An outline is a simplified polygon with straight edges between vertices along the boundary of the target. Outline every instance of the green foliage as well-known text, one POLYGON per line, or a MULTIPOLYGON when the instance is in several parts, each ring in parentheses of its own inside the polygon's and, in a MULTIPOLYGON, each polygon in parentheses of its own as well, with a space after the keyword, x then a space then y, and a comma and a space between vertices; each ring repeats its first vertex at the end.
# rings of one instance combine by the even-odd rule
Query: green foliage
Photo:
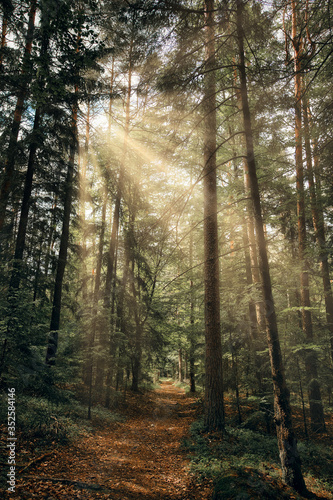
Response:
MULTIPOLYGON (((93 432, 94 426, 107 426, 113 423, 123 421, 123 417, 116 413, 99 406, 95 407, 92 412, 92 418, 91 422, 87 423, 87 408, 80 403, 67 392, 67 400, 55 402, 45 398, 28 396, 18 396, 17 401, 17 419, 16 423, 17 429, 25 439, 35 440, 37 438, 40 446, 41 441, 50 442, 55 441, 61 443, 69 442, 93 432)), ((0 416, 5 422, 7 411, 7 394, 2 394, 0 401, 0 416)))
MULTIPOLYGON (((191 427, 191 438, 184 441, 184 446, 191 454, 191 469, 198 478, 204 478, 212 480, 215 486, 214 498, 217 500, 221 499, 284 498, 290 498, 290 492, 283 490, 283 486, 280 480, 279 457, 276 437, 242 427, 226 427, 226 434, 206 434, 202 420, 196 420, 191 427)), ((299 450, 305 475, 316 480, 317 486, 329 489, 333 471, 332 460, 332 451, 329 446, 307 442, 299 442, 299 450)), ((255 413, 251 415, 256 417, 255 413)))
MULTIPOLYGON (((240 467, 225 472, 224 476, 217 481, 212 499, 213 500, 260 500, 263 498, 268 498, 274 500, 284 499, 286 500, 290 499, 290 492, 281 490, 281 485, 276 483, 270 478, 268 476, 250 468, 244 469, 240 467)), ((296 499, 301 498, 297 494, 293 497, 296 499)))

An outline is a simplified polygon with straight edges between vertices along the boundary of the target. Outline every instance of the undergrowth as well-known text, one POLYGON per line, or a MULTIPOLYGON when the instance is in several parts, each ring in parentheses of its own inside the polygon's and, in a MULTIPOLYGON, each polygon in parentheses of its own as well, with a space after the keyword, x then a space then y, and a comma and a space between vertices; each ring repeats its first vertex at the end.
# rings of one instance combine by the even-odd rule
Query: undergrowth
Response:
MULTIPOLYGON (((192 424, 190 438, 184 441, 184 445, 190 453, 191 459, 191 470, 198 479, 208 479, 213 481, 215 487, 213 500, 247 500, 268 498, 275 499, 303 498, 282 483, 277 442, 275 436, 242 427, 227 427, 225 434, 215 433, 206 434, 203 423, 200 419, 192 424)), ((333 456, 332 450, 328 446, 311 442, 300 442, 299 447, 302 463, 302 467, 308 486, 312 491, 324 493, 326 498, 333 498, 329 492, 332 488, 333 468, 332 460, 333 456)))
MULTIPOLYGON (((93 407, 91 411, 91 420, 87 421, 87 407, 72 397, 65 398, 59 401, 54 401, 38 396, 22 396, 17 396, 16 407, 16 430, 21 433, 23 438, 30 439, 38 438, 39 441, 56 441, 64 444, 74 440, 80 435, 86 435, 93 432, 95 426, 106 426, 114 422, 122 421, 123 417, 116 413, 100 406, 93 407)), ((6 422, 7 404, 7 395, 0 396, 0 417, 2 422, 6 422)))

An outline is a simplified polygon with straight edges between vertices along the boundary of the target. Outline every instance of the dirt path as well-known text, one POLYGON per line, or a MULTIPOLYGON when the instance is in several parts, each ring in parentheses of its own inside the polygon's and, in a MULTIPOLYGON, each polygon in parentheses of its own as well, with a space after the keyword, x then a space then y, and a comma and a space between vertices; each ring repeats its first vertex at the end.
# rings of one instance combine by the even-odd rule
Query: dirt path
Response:
POLYGON ((180 444, 195 417, 192 398, 185 397, 183 390, 175 387, 170 383, 164 381, 159 389, 142 396, 131 396, 126 422, 114 425, 108 429, 98 430, 95 435, 79 440, 77 444, 71 446, 65 453, 56 451, 53 455, 30 471, 27 476, 19 480, 15 499, 38 498, 56 499, 99 498, 117 500, 195 500, 199 499, 208 500, 211 496, 211 490, 209 486, 195 484, 188 471, 189 463, 186 454, 181 448, 180 444))

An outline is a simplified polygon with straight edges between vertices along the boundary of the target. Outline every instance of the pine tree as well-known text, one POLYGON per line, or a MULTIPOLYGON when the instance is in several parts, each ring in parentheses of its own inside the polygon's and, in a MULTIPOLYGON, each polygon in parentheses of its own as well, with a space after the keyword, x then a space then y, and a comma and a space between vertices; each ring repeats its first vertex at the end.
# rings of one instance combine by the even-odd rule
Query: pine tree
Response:
POLYGON ((216 65, 215 52, 214 11, 214 0, 205 0, 205 27, 206 39, 205 62, 205 83, 203 109, 205 125, 203 178, 204 184, 204 223, 205 263, 204 267, 205 283, 205 320, 206 358, 205 406, 205 425, 210 430, 224 428, 223 384, 221 334, 219 288, 219 262, 218 239, 217 210, 216 165, 216 92, 215 69, 216 65))
POLYGON ((259 254, 259 265, 266 309, 267 335, 274 391, 275 415, 279 450, 283 476, 283 480, 297 491, 303 494, 307 492, 301 469, 301 465, 291 419, 291 411, 289 397, 289 390, 287 389, 278 332, 276 315, 272 290, 269 266, 263 224, 254 150, 250 110, 248 100, 246 72, 244 51, 243 16, 243 0, 237 0, 237 31, 239 50, 239 66, 241 94, 246 144, 248 170, 255 222, 256 235, 259 254))

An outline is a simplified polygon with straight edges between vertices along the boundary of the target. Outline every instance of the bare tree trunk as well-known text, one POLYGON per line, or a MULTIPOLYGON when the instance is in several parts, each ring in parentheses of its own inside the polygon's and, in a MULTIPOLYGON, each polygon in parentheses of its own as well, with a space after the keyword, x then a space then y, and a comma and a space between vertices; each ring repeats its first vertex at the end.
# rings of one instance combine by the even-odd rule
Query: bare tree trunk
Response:
POLYGON ((81 270, 82 288, 82 294, 83 302, 86 302, 88 293, 87 288, 87 267, 86 263, 87 253, 87 235, 86 212, 87 190, 87 171, 89 159, 90 122, 90 112, 91 108, 89 99, 88 98, 87 106, 85 136, 84 148, 79 147, 79 160, 82 159, 79 164, 79 184, 80 206, 80 222, 82 234, 82 248, 81 252, 82 266, 81 270), (80 155, 82 150, 82 156, 80 155))
POLYGON ((179 382, 183 382, 183 364, 182 353, 182 349, 180 346, 178 349, 178 380, 179 382))
POLYGON ((22 118, 23 111, 27 90, 31 77, 30 58, 34 33, 37 4, 37 0, 31 0, 28 26, 25 49, 22 65, 22 70, 21 75, 22 81, 18 95, 14 116, 11 128, 9 143, 3 169, 4 167, 4 175, 0 191, 0 231, 2 228, 5 220, 7 204, 12 187, 17 149, 18 136, 22 118))
MULTIPOLYGON (((110 307, 110 303, 112 284, 113 271, 115 254, 116 242, 119 228, 121 199, 123 194, 123 186, 125 163, 127 153, 130 118, 130 102, 132 87, 132 62, 133 40, 131 40, 129 52, 129 63, 128 84, 126 100, 125 122, 124 141, 122 157, 118 179, 118 184, 115 203, 109 249, 107 259, 107 269, 104 300, 104 307, 108 310, 110 307)), ((109 129, 111 126, 111 122, 109 122, 109 129)))
MULTIPOLYGON (((194 298, 193 289, 194 285, 193 281, 193 277, 191 274, 190 283, 190 320, 191 330, 190 337, 189 360, 189 366, 190 388, 190 392, 194 393, 196 392, 195 379, 195 338, 194 315, 194 298)), ((190 235, 190 268, 192 271, 193 265, 193 234, 191 230, 190 235)), ((192 171, 191 173, 191 186, 192 184, 192 171)))
MULTIPOLYGON (((38 135, 40 127, 40 123, 42 116, 42 108, 39 102, 36 108, 32 133, 32 141, 29 147, 29 154, 22 201, 21 206, 20 217, 16 240, 13 269, 11 278, 10 287, 11 290, 19 288, 20 280, 20 268, 22 263, 25 244, 28 220, 35 165, 36 154, 38 147, 38 135)), ((49 40, 48 25, 49 27, 48 16, 42 10, 42 39, 40 55, 40 66, 44 65, 47 58, 49 44, 49 40)), ((45 84, 45 77, 38 76, 38 87, 42 95, 45 84)))
MULTIPOLYGON (((98 258, 96 270, 95 287, 97 287, 95 294, 95 315, 98 315, 98 303, 100 296, 101 271, 104 252, 104 244, 106 224, 106 219, 107 199, 108 195, 107 191, 107 187, 105 184, 104 193, 104 197, 102 209, 102 214, 101 229, 98 253, 98 258)), ((95 327, 97 335, 96 339, 100 350, 102 354, 96 366, 96 378, 95 383, 96 387, 102 389, 103 385, 105 366, 105 362, 107 346, 108 330, 100 327, 95 327)))
POLYGON ((285 376, 279 339, 274 301, 273 299, 270 274, 262 216, 260 197, 254 153, 253 138, 250 112, 248 98, 245 62, 243 39, 243 0, 237 0, 237 30, 240 61, 239 65, 243 114, 250 184, 255 222, 256 237, 259 254, 259 263, 266 313, 266 329, 271 365, 274 392, 275 412, 275 417, 283 480, 297 491, 305 494, 307 491, 301 470, 301 463, 297 448, 297 444, 292 425, 289 392, 286 385, 285 376))
POLYGON ((0 62, 0 72, 2 71, 3 67, 3 59, 4 49, 6 45, 6 41, 7 31, 8 21, 7 12, 5 12, 3 16, 2 26, 1 35, 1 43, 0 62))
POLYGON ((111 309, 111 315, 109 343, 109 354, 107 371, 106 382, 106 386, 105 405, 108 409, 110 407, 111 397, 111 386, 113 377, 115 362, 115 352, 117 345, 114 336, 115 329, 116 323, 115 317, 116 289, 116 280, 117 264, 118 238, 116 244, 115 256, 115 260, 113 268, 114 272, 112 288, 111 309))
MULTIPOLYGON (((248 247, 249 263, 251 276, 247 275, 247 280, 248 284, 253 284, 257 290, 261 289, 260 275, 259 271, 257 250, 256 243, 254 223, 254 219, 252 203, 250 197, 250 185, 248 167, 246 157, 243 160, 244 184, 244 193, 247 198, 246 207, 246 216, 244 222, 244 226, 247 234, 243 235, 244 243, 246 243, 245 248, 248 247)), ((265 332, 266 328, 265 319, 265 310, 264 305, 261 299, 257 299, 254 303, 255 312, 253 315, 253 306, 250 304, 250 315, 252 332, 255 337, 259 337, 261 333, 265 332)), ((234 71, 235 91, 237 100, 237 104, 240 111, 242 111, 242 100, 240 91, 237 87, 237 71, 235 67, 234 71)), ((245 149, 245 142, 243 139, 242 144, 245 149)))
POLYGON ((110 146, 111 136, 112 114, 113 95, 114 75, 114 65, 115 59, 113 55, 112 59, 112 63, 110 81, 110 90, 109 107, 108 126, 108 142, 110 146))
POLYGON ((8 1, 3 2, 3 17, 2 21, 1 38, 0 62, 0 74, 3 69, 3 62, 4 50, 6 46, 6 41, 8 26, 8 22, 12 13, 13 13, 14 8, 12 4, 11 0, 6 0, 8 1))
MULTIPOLYGON (((254 285, 257 294, 262 295, 255 234, 253 208, 250 188, 248 167, 246 158, 243 158, 244 192, 246 199, 246 211, 243 220, 243 239, 245 258, 245 266, 247 284, 251 290, 254 285)), ((262 354, 258 355, 257 351, 263 351, 261 344, 266 327, 265 320, 265 310, 262 298, 258 298, 254 300, 250 297, 249 302, 250 338, 249 345, 255 369, 256 378, 258 382, 258 390, 261 395, 264 390, 263 386, 262 367, 262 354)), ((234 85, 238 109, 242 112, 242 99, 240 90, 237 84, 237 70, 235 66, 234 71, 234 85)), ((245 151, 246 148, 244 135, 242 138, 242 145, 245 151)), ((234 156, 238 155, 234 150, 234 156)))
POLYGON ((49 235, 48 237, 47 244, 47 248, 45 260, 45 277, 49 276, 48 275, 49 268, 51 256, 51 250, 53 250, 55 240, 56 220, 56 216, 58 200, 58 193, 55 193, 52 208, 50 227, 49 235))
MULTIPOLYGON (((124 307, 125 293, 128 280, 129 272, 129 268, 130 262, 128 253, 126 250, 125 255, 125 262, 123 270, 122 282, 120 286, 120 291, 117 306, 117 327, 123 334, 125 337, 127 334, 127 326, 126 319, 124 313, 124 307)), ((124 364, 122 357, 124 353, 124 342, 120 340, 118 352, 117 376, 116 383, 116 391, 119 387, 119 383, 123 380, 124 364)))
POLYGON ((135 280, 134 271, 135 263, 133 255, 132 258, 132 266, 130 267, 131 277, 131 284, 133 299, 133 309, 135 324, 135 335, 133 345, 133 352, 131 361, 132 367, 132 379, 131 390, 135 392, 139 392, 139 386, 141 366, 142 350, 142 344, 143 324, 140 317, 138 305, 137 300, 140 300, 140 293, 136 290, 135 285, 135 280))
MULTIPOLYGON (((249 250, 251 266, 252 282, 258 290, 261 288, 260 275, 259 270, 257 250, 253 214, 253 210, 250 199, 247 208, 247 225, 249 245, 249 250)), ((257 327, 259 335, 264 333, 266 329, 265 314, 265 308, 262 299, 257 299, 255 304, 257 323, 257 327)), ((250 196, 250 185, 247 161, 245 159, 243 163, 244 171, 244 183, 246 195, 250 196)))
POLYGON ((333 298, 331 286, 329 265, 323 214, 322 207, 320 201, 321 196, 320 189, 320 181, 315 185, 313 170, 312 156, 310 138, 309 116, 307 99, 303 95, 303 109, 304 131, 307 171, 307 176, 309 184, 310 198, 313 224, 315 232, 316 241, 319 251, 320 267, 323 284, 327 326, 330 333, 330 344, 332 363, 333 361, 333 298))
MULTIPOLYGON (((246 280, 248 286, 250 287, 253 283, 253 278, 251 270, 251 261, 250 254, 248 249, 250 245, 249 244, 247 225, 245 218, 244 217, 243 224, 243 241, 245 262, 246 280)), ((255 303, 251 297, 249 300, 249 309, 250 331, 250 336, 252 341, 258 339, 258 327, 256 309, 255 303)))
MULTIPOLYGON (((16 239, 16 244, 15 248, 13 270, 11 278, 10 287, 12 289, 18 289, 20 282, 20 272, 23 256, 25 245, 26 233, 28 221, 30 199, 32 190, 33 178, 35 163, 35 157, 38 145, 35 139, 30 146, 28 164, 25 181, 19 224, 16 239)), ((33 130, 33 134, 37 132, 39 127, 41 111, 39 107, 36 109, 33 130)))
MULTIPOLYGON (((300 279, 300 289, 302 312, 302 328, 308 343, 312 343, 314 338, 313 331, 309 285, 308 265, 306 259, 306 231, 304 197, 304 177, 302 155, 302 91, 301 82, 302 42, 298 33, 297 19, 297 8, 295 0, 291 0, 292 12, 292 37, 294 49, 295 94, 295 152, 296 174, 297 206, 299 255, 298 256, 302 267, 300 279)), ((320 387, 318 380, 317 359, 317 353, 312 349, 308 349, 305 359, 305 363, 310 407, 311 425, 312 429, 316 432, 323 432, 325 429, 325 424, 320 387)))
POLYGON ((224 429, 224 412, 223 387, 221 330, 220 317, 219 263, 218 240, 217 207, 216 162, 216 85, 215 72, 216 66, 215 47, 214 10, 214 0, 205 0, 205 27, 206 37, 205 60, 205 84, 203 109, 205 133, 204 140, 204 168, 203 172, 204 184, 204 247, 205 305, 205 341, 206 345, 205 366, 206 373, 205 382, 205 425, 208 430, 224 429))
MULTIPOLYGON (((78 104, 78 84, 75 84, 74 95, 74 101, 72 109, 71 130, 71 138, 70 149, 67 173, 65 184, 65 196, 63 220, 62 232, 60 241, 60 245, 54 291, 52 312, 50 326, 50 332, 46 355, 46 364, 50 366, 55 364, 55 360, 58 346, 58 333, 60 325, 60 321, 62 294, 63 279, 67 260, 67 255, 69 239, 70 220, 72 203, 75 154, 77 143, 77 126, 78 104)), ((79 46, 81 35, 81 29, 77 36, 77 45, 76 52, 79 53, 79 46)))
MULTIPOLYGON (((88 362, 88 381, 89 389, 88 412, 88 419, 92 418, 91 417, 92 393, 94 364, 94 357, 93 353, 95 345, 98 328, 97 325, 98 305, 100 294, 101 273, 104 248, 105 231, 106 221, 107 193, 106 186, 103 195, 102 217, 101 224, 101 230, 99 240, 97 261, 95 277, 92 314, 92 324, 89 341, 88 362)), ((102 368, 100 364, 96 367, 99 373, 102 368)), ((100 382, 102 378, 100 375, 100 382)), ((102 370, 103 374, 104 370, 102 370)))

